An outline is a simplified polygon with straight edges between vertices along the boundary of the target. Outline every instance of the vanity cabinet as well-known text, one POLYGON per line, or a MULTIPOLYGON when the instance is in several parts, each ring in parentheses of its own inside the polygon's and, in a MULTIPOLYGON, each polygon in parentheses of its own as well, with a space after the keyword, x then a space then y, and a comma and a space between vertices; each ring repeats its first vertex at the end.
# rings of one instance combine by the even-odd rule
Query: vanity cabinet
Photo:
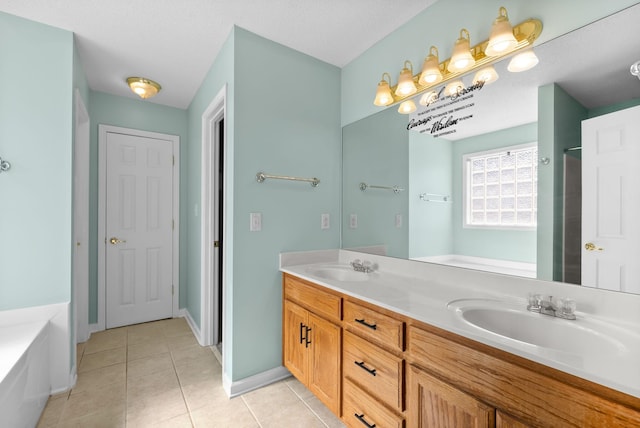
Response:
POLYGON ((410 427, 421 428, 451 428, 460 427, 489 428, 495 426, 495 409, 485 404, 418 368, 412 365, 408 371, 408 413, 409 417, 408 422, 410 427))
POLYGON ((285 367, 332 411, 339 417, 341 400, 341 297, 321 290, 312 284, 286 275, 284 279, 283 328, 283 362, 285 367))
MULTIPOLYGON (((449 409, 450 403, 459 403, 468 417, 476 414, 480 426, 497 426, 502 428, 543 427, 555 428, 568 427, 582 428, 621 427, 640 427, 640 412, 638 400, 628 396, 554 369, 422 323, 417 323, 408 327, 408 341, 407 358, 411 365, 409 380, 408 411, 410 426, 432 426, 418 423, 425 410, 420 407, 439 401, 442 409, 449 409), (495 417, 484 418, 485 411, 490 414, 495 411, 495 417), (430 393, 434 398, 427 398, 430 393)), ((458 426, 444 424, 440 427, 458 426)))
POLYGON ((343 421, 350 427, 404 427, 404 360, 403 356, 404 346, 404 321, 381 309, 350 298, 344 298, 343 339, 343 386, 344 390, 343 421))
POLYGON ((405 428, 491 427, 506 428, 587 428, 640 427, 640 402, 637 398, 450 332, 285 273, 284 278, 283 329, 284 365, 350 427, 405 428))

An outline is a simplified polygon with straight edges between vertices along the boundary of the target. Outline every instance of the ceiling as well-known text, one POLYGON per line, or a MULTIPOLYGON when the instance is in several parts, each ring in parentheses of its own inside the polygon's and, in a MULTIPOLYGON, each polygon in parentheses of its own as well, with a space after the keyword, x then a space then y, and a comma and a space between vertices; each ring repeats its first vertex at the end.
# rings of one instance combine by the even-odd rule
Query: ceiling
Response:
POLYGON ((158 81, 163 87, 162 93, 148 101, 184 109, 188 107, 220 49, 235 25, 331 64, 342 67, 437 0, 299 0, 58 0, 0 0, 0 11, 74 32, 79 54, 91 89, 97 91, 134 98, 124 81, 127 76, 142 76, 158 81))

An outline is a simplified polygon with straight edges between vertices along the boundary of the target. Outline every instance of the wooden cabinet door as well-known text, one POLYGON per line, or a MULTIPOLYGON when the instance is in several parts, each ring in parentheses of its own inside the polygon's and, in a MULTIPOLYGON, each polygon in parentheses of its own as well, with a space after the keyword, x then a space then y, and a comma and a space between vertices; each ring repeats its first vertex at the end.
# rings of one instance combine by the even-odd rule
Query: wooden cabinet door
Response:
POLYGON ((410 428, 487 428, 495 426, 495 410, 481 402, 415 367, 411 366, 408 372, 408 420, 410 428))
POLYGON ((287 300, 284 301, 283 322, 283 362, 285 367, 303 384, 307 384, 308 363, 309 357, 308 347, 306 347, 306 336, 308 313, 305 309, 287 300))
POLYGON ((509 415, 497 410, 496 413, 496 428, 530 428, 530 426, 525 424, 514 418, 509 415))
POLYGON ((334 324, 310 313, 308 315, 309 330, 310 350, 309 354, 310 362, 308 384, 309 389, 331 410, 340 417, 340 391, 341 363, 341 327, 334 324))

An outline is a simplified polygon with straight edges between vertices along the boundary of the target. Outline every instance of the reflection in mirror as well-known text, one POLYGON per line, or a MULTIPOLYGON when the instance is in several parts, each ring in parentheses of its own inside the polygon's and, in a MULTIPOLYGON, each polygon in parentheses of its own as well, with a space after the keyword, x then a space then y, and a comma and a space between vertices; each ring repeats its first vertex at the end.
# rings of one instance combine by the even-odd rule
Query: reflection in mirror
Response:
MULTIPOLYGON (((640 104, 640 81, 629 72, 629 67, 640 59, 640 38, 629 37, 625 29, 634 28, 640 17, 640 5, 636 5, 534 48, 540 62, 536 68, 522 73, 510 73, 506 70, 508 59, 495 65, 499 79, 476 93, 467 103, 464 113, 470 120, 460 122, 454 131, 436 138, 431 133, 406 130, 409 119, 391 107, 343 128, 343 197, 342 246, 397 257, 428 261, 522 276, 636 292, 619 284, 591 283, 583 275, 591 269, 593 252, 585 253, 585 244, 596 238, 584 237, 582 198, 595 184, 583 163, 582 121, 640 104), (502 227, 468 224, 473 212, 491 208, 512 209, 516 219, 521 213, 535 211, 537 224, 525 226, 513 222, 502 227), (528 166, 500 171, 493 161, 507 158, 514 149, 529 144, 537 145, 537 153, 528 166), (469 155, 484 156, 485 165, 494 165, 482 173, 486 183, 471 182, 474 171, 466 171, 469 155), (529 188, 517 195, 512 193, 521 175, 530 177, 529 188), (404 192, 375 189, 359 190, 362 182, 383 187, 399 186, 404 192), (510 197, 502 200, 485 197, 495 191, 510 197), (485 198, 473 198, 481 188, 485 198)), ((462 79, 469 86, 473 75, 462 79)))

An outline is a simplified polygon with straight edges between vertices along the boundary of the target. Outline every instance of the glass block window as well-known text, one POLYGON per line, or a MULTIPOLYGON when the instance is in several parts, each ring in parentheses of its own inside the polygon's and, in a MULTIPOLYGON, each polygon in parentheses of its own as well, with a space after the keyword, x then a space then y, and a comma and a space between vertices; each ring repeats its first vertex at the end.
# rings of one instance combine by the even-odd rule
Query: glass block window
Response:
POLYGON ((471 153, 463 156, 465 214, 464 219, 464 227, 515 228, 535 228, 537 224, 537 182, 538 164, 537 143, 528 144, 504 148, 494 151, 471 153))

